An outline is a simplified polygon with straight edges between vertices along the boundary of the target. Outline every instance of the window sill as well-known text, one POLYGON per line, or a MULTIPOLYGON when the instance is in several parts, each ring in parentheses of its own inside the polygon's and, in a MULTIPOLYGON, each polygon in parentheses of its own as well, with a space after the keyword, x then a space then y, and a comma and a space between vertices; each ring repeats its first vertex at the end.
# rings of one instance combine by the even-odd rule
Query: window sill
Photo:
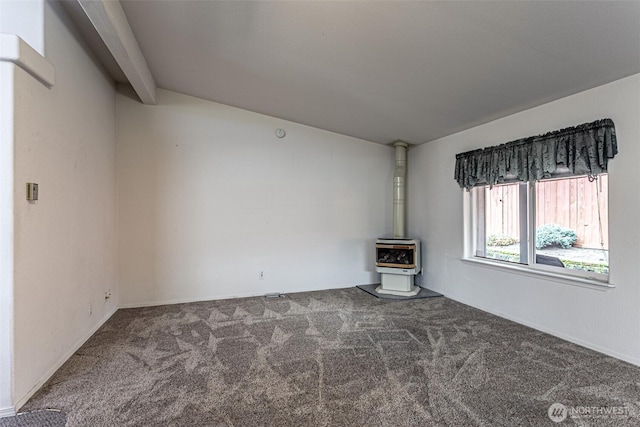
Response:
POLYGON ((461 261, 483 267, 537 278, 542 278, 553 281, 566 284, 602 291, 606 291, 615 288, 613 284, 599 280, 588 278, 570 276, 553 272, 534 269, 524 266, 474 257, 475 258, 462 258, 461 261))

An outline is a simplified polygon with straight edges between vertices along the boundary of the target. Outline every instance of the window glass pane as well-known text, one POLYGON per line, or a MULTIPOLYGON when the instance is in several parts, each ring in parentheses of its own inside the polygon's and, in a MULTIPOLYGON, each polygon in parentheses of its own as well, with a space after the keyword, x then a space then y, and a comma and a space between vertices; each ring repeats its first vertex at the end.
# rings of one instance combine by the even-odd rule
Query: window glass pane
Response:
MULTIPOLYGON (((522 186, 518 183, 495 186, 493 188, 483 187, 480 191, 484 192, 484 231, 485 257, 513 262, 520 262, 524 254, 524 263, 526 263, 526 254, 521 253, 520 237, 521 219, 526 222, 526 214, 521 216, 520 193, 522 186)), ((526 185, 523 191, 526 191, 526 185)))
POLYGON ((585 176, 541 181, 536 184, 536 216, 535 221, 536 263, 577 270, 581 270, 605 274, 609 274, 608 209, 608 178, 605 173, 592 180, 585 176))

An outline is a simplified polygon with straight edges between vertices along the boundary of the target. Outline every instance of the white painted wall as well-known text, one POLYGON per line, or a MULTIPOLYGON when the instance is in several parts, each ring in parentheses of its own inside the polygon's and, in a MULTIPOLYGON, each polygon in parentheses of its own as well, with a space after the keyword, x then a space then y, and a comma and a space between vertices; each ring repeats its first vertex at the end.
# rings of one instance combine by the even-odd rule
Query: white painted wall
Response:
POLYGON ((157 90, 158 106, 144 106, 125 94, 117 94, 117 142, 120 303, 123 307, 262 294, 269 292, 290 292, 351 286, 379 281, 373 265, 375 237, 391 233, 393 152, 392 148, 164 90, 157 90), (275 128, 284 128, 288 134, 281 140, 274 135, 275 128), (264 280, 259 280, 259 271, 264 271, 264 280))
POLYGON ((58 2, 46 2, 45 7, 45 27, 46 57, 56 69, 56 85, 50 90, 21 70, 17 69, 15 84, 15 232, 14 403, 18 408, 115 310, 117 295, 115 141, 115 95, 113 85, 73 31, 64 10, 58 2), (39 183, 40 200, 32 204, 25 200, 25 182, 39 183), (105 302, 104 291, 110 288, 114 294, 110 301, 105 302))
POLYGON ((449 297, 631 362, 640 365, 640 257, 640 228, 637 222, 640 217, 640 178, 639 172, 640 142, 640 75, 636 75, 425 144, 411 151, 409 173, 409 232, 424 241, 425 286, 443 293, 449 297), (616 285, 615 289, 604 292, 496 270, 461 262, 463 251, 463 195, 453 178, 455 154, 520 138, 591 121, 607 117, 612 118, 616 125, 620 154, 609 163, 610 281, 616 285))
POLYGON ((6 62, 0 62, 0 417, 7 415, 13 415, 13 379, 12 375, 13 361, 13 260, 14 256, 13 245, 13 181, 14 177, 13 162, 14 140, 13 131, 13 104, 14 98, 13 85, 15 64, 6 62))
MULTIPOLYGON (((13 388, 13 288, 14 280, 13 222, 14 142, 13 122, 14 78, 15 64, 0 61, 0 417, 14 414, 13 388)), ((0 0, 0 33, 17 35, 32 46, 39 54, 44 54, 44 0, 21 1, 17 0, 0 0)), ((0 57, 5 57, 5 53, 0 51, 0 57)))

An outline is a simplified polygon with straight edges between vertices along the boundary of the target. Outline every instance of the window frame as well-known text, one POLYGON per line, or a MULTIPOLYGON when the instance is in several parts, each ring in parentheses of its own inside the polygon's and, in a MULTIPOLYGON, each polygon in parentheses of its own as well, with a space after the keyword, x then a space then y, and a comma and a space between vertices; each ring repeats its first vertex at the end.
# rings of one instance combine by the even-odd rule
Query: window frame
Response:
MULTIPOLYGON (((519 184, 520 234, 521 255, 520 262, 512 262, 478 255, 479 228, 478 223, 484 215, 478 214, 484 201, 479 201, 481 191, 484 199, 484 191, 488 186, 479 186, 464 192, 463 209, 465 227, 464 232, 464 248, 463 261, 495 268, 509 270, 527 275, 542 276, 558 281, 581 285, 598 289, 603 289, 616 287, 610 283, 610 274, 557 267, 535 263, 536 250, 535 246, 536 186, 536 181, 526 182, 513 181, 502 184, 519 184), (523 249, 526 250, 526 264, 522 263, 523 259, 523 249), (526 228, 526 234, 523 239, 523 232, 526 228), (525 214, 524 221, 521 215, 525 214), (522 206, 523 201, 527 206, 522 206)), ((548 179, 550 180, 576 178, 583 175, 562 174, 548 179)), ((607 188, 607 197, 609 197, 608 186, 607 188)))

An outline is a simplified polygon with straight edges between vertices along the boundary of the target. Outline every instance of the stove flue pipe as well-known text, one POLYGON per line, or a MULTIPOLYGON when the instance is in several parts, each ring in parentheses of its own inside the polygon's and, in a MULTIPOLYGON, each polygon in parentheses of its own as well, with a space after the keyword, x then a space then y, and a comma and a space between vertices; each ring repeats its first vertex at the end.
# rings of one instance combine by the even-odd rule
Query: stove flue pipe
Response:
POLYGON ((406 190, 405 186, 407 167, 407 153, 408 143, 401 141, 396 141, 392 144, 395 148, 395 162, 394 183, 394 187, 393 191, 394 195, 393 226, 393 238, 405 238, 405 196, 406 190))

